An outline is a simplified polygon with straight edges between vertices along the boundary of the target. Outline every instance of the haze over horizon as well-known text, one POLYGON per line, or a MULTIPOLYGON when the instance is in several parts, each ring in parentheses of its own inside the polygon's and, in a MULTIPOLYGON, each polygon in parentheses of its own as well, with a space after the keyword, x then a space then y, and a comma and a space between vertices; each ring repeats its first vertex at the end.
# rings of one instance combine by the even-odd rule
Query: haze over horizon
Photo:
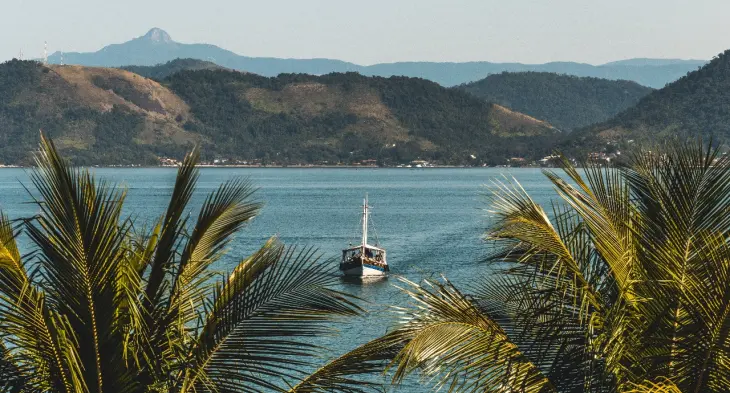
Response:
POLYGON ((723 19, 730 11, 730 1, 706 0, 701 3, 683 0, 646 0, 639 3, 626 0, 596 3, 576 0, 561 0, 549 3, 521 0, 509 2, 486 0, 422 1, 402 0, 394 4, 383 0, 366 2, 319 0, 304 2, 284 0, 270 2, 221 0, 202 3, 190 0, 128 1, 123 5, 79 0, 60 2, 37 0, 32 8, 18 0, 2 6, 4 14, 12 16, 0 26, 2 36, 12 38, 0 41, 0 62, 16 57, 22 48, 25 59, 42 57, 43 42, 48 41, 49 52, 94 52, 109 44, 124 42, 144 34, 152 27, 158 27, 168 32, 177 42, 213 44, 245 56, 291 58, 326 58, 343 60, 363 65, 404 61, 433 61, 456 62, 475 61, 537 63, 568 61, 596 64, 631 58, 660 58, 709 59, 730 47, 730 25, 723 19))

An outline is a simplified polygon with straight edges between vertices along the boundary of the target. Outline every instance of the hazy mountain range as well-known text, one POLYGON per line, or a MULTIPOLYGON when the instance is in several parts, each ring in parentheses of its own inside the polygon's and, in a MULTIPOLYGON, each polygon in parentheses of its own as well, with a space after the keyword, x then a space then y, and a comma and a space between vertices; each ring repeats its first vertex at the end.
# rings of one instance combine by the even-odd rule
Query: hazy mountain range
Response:
POLYGON ((658 88, 681 77, 705 64, 704 60, 648 59, 632 59, 613 62, 597 66, 572 62, 556 62, 541 64, 474 62, 453 63, 447 62, 406 62, 386 63, 364 66, 340 60, 326 59, 291 59, 243 56, 210 44, 188 44, 176 42, 163 30, 154 27, 147 34, 124 43, 109 45, 96 52, 85 53, 69 52, 56 52, 49 56, 49 62, 53 64, 63 63, 90 66, 116 67, 133 65, 146 66, 164 63, 177 58, 190 58, 210 61, 224 67, 266 76, 275 76, 282 73, 302 73, 320 75, 335 72, 357 72, 369 76, 404 76, 424 78, 448 87, 478 80, 495 73, 528 71, 549 72, 588 77, 594 77, 616 80, 620 79, 634 81, 645 86, 658 88))

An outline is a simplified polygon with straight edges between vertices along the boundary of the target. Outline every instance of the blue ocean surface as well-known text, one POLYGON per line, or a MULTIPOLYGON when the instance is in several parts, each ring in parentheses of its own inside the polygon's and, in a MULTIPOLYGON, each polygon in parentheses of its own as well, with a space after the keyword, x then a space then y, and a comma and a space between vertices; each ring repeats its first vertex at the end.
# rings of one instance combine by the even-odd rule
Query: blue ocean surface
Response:
MULTIPOLYGON (((395 277, 400 276, 416 281, 426 277, 439 278, 441 274, 462 288, 488 276, 490 272, 482 261, 491 248, 482 238, 490 223, 488 189, 492 181, 516 178, 538 203, 547 203, 556 196, 551 185, 538 169, 476 168, 381 169, 203 168, 190 212, 195 217, 206 195, 231 178, 246 177, 257 187, 256 198, 265 203, 263 210, 232 242, 229 253, 215 268, 229 272, 236 263, 258 249, 270 236, 277 235, 285 244, 316 248, 324 258, 331 258, 333 266, 338 265, 341 249, 359 242, 362 199, 368 193, 373 223, 370 241, 387 249, 391 275, 388 279, 367 283, 341 281, 338 288, 364 299, 368 312, 365 316, 335 324, 341 334, 321 341, 331 349, 330 356, 339 355, 384 333, 398 317, 388 306, 403 304, 406 300, 396 286, 401 284, 395 277)), ((150 224, 163 213, 169 201, 176 173, 174 168, 97 168, 92 171, 99 177, 126 187, 129 191, 124 209, 134 220, 137 227, 150 224)), ((29 217, 39 210, 31 201, 32 184, 25 169, 0 169, 0 209, 12 218, 29 217)), ((425 390, 410 382, 397 391, 421 391, 425 390)))

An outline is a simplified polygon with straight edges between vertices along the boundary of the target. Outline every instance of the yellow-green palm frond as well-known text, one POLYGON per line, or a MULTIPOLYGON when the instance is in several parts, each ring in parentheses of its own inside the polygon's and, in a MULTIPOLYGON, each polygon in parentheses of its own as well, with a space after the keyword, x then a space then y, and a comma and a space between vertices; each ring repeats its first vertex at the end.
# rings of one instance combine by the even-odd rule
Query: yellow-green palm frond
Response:
POLYGON ((407 286, 403 289, 413 300, 412 305, 402 310, 404 323, 396 331, 401 340, 402 347, 395 357, 392 364, 394 382, 401 382, 409 374, 420 371, 425 378, 434 378, 435 385, 456 392, 476 392, 505 389, 517 389, 523 392, 547 392, 555 390, 548 380, 509 338, 501 326, 481 310, 470 300, 448 282, 442 283, 427 281, 421 285, 404 280, 407 286))
POLYGON ((545 210, 530 197, 515 179, 512 184, 497 182, 492 191, 492 208, 490 212, 496 220, 489 230, 487 240, 506 243, 503 251, 492 256, 492 260, 503 262, 515 262, 520 265, 527 265, 529 272, 535 269, 543 273, 543 278, 551 281, 557 278, 565 278, 573 283, 573 287, 582 294, 580 301, 581 309, 602 309, 602 300, 600 294, 594 291, 585 275, 584 261, 573 253, 585 251, 574 248, 579 247, 585 242, 571 242, 570 238, 584 234, 583 228, 568 211, 556 211, 556 226, 551 220, 545 210))
POLYGON ((430 384, 436 390, 445 389, 451 392, 476 392, 499 391, 530 392, 551 392, 556 391, 545 376, 525 357, 497 323, 469 298, 461 293, 447 281, 443 283, 427 281, 420 285, 401 278, 404 285, 402 289, 412 301, 408 306, 395 309, 403 320, 394 330, 331 361, 290 389, 290 393, 331 392, 356 393, 381 390, 381 382, 373 376, 379 373, 392 374, 391 383, 400 384, 412 374, 420 374, 422 382, 430 384))
POLYGON ((633 388, 624 392, 625 393, 683 393, 672 381, 667 378, 661 378, 656 382, 646 381, 640 384, 634 384, 633 388))
POLYGON ((656 375, 664 370, 672 372, 672 381, 689 392, 722 391, 730 384, 730 370, 727 363, 730 358, 730 246, 723 236, 700 233, 695 234, 696 240, 704 245, 703 249, 696 250, 692 259, 698 259, 697 263, 689 263, 687 269, 677 272, 669 267, 667 274, 673 275, 673 281, 679 284, 677 288, 672 285, 660 285, 656 290, 657 295, 665 297, 671 296, 676 302, 661 302, 670 306, 661 322, 672 321, 670 332, 657 329, 647 351, 654 356, 665 356, 670 361, 653 371, 656 375))
POLYGON ((177 172, 175 183, 169 204, 165 213, 156 227, 152 236, 148 239, 151 253, 149 261, 143 261, 142 266, 146 269, 142 272, 147 278, 145 304, 146 313, 150 319, 154 316, 164 312, 164 305, 169 294, 170 276, 176 255, 184 237, 187 222, 186 209, 193 195, 199 175, 199 171, 196 167, 200 156, 197 146, 186 156, 177 172))
POLYGON ((386 382, 383 372, 405 345, 406 339, 402 331, 395 331, 376 339, 330 361, 292 387, 288 388, 288 393, 327 393, 332 392, 351 393, 382 392, 386 382), (377 378, 380 373, 382 378, 377 378))
POLYGON ((15 393, 23 391, 32 392, 40 392, 41 390, 30 386, 28 379, 32 372, 32 367, 24 367, 13 355, 0 340, 0 393, 15 393))
POLYGON ((632 163, 626 170, 626 176, 636 196, 637 212, 642 218, 637 229, 640 241, 639 253, 645 285, 640 287, 645 293, 642 297, 650 299, 641 306, 644 317, 652 323, 643 340, 646 362, 655 365, 647 379, 668 374, 681 389, 691 391, 722 391, 720 387, 730 382, 730 371, 727 367, 728 345, 728 331, 720 327, 725 325, 730 287, 722 279, 727 276, 728 251, 727 244, 730 234, 730 159, 716 148, 698 142, 684 145, 672 143, 660 147, 660 153, 644 151, 633 156, 632 163))
POLYGON ((238 179, 223 183, 216 192, 210 194, 204 202, 193 229, 183 248, 172 283, 172 296, 169 307, 168 316, 170 321, 179 319, 181 325, 187 325, 199 317, 203 301, 211 295, 213 287, 210 283, 215 274, 210 268, 211 264, 217 261, 234 234, 259 213, 262 204, 252 200, 254 189, 249 182, 238 179))
POLYGON ((85 338, 78 341, 78 356, 82 365, 84 384, 94 391, 102 392, 105 381, 113 386, 132 380, 120 354, 122 342, 117 310, 120 302, 137 302, 136 292, 122 299, 116 285, 125 260, 123 245, 127 238, 129 225, 121 220, 121 210, 126 192, 104 182, 98 183, 89 171, 72 168, 61 158, 51 141, 42 138, 41 149, 37 156, 38 169, 30 176, 41 197, 37 201, 41 213, 27 227, 29 235, 39 250, 38 258, 42 281, 46 294, 45 301, 61 314, 76 335, 85 338))
POLYGON ((26 276, 25 270, 22 264, 20 253, 15 240, 16 234, 10 221, 4 213, 0 212, 0 268, 4 271, 13 272, 22 276, 26 276))
POLYGON ((23 391, 44 391, 50 389, 60 392, 84 392, 85 388, 81 377, 81 367, 76 350, 77 341, 66 320, 58 314, 47 307, 44 295, 29 278, 16 244, 16 235, 11 222, 4 214, 0 213, 0 322, 0 338, 10 345, 0 344, 3 354, 4 369, 12 374, 7 376, 6 383, 22 384, 23 391))
POLYGON ((206 322, 199 336, 193 344, 185 372, 182 390, 201 389, 241 392, 255 392, 278 389, 277 382, 300 379, 313 365, 313 361, 320 348, 307 338, 335 333, 328 325, 334 317, 358 315, 361 311, 352 297, 331 288, 338 277, 334 274, 332 261, 322 261, 310 250, 298 251, 271 240, 258 252, 241 263, 226 280, 217 285, 206 322))
POLYGON ((626 302, 637 301, 632 286, 635 280, 631 273, 636 259, 635 253, 633 220, 632 220, 634 208, 630 202, 630 189, 621 171, 615 168, 596 166, 588 166, 583 169, 585 179, 568 160, 562 157, 563 171, 568 175, 569 181, 550 171, 544 171, 545 176, 554 184, 562 198, 580 218, 591 236, 591 243, 601 257, 610 268, 610 272, 626 302), (573 186, 570 181, 578 185, 578 187, 573 186))

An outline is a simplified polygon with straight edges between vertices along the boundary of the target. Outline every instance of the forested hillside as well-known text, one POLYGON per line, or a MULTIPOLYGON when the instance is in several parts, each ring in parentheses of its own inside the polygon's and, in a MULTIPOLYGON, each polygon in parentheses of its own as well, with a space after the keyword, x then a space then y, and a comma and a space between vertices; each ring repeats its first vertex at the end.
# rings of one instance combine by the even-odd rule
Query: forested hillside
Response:
POLYGON ((720 55, 700 69, 659 90, 653 92, 644 98, 635 106, 626 110, 607 122, 580 131, 571 136, 567 146, 582 149, 600 149, 608 143, 614 146, 622 147, 632 142, 654 141, 665 137, 693 137, 702 136, 707 139, 712 137, 716 140, 730 141, 730 50, 720 55))
POLYGON ((168 77, 175 73, 186 70, 201 70, 206 69, 213 70, 225 68, 208 61, 187 58, 185 59, 177 59, 153 66, 140 66, 136 65, 120 67, 120 68, 148 78, 154 79, 159 81, 168 77))
POLYGON ((353 73, 313 76, 298 74, 285 74, 271 78, 225 71, 185 71, 173 75, 164 83, 188 103, 196 120, 186 123, 185 128, 217 142, 217 151, 227 155, 256 156, 267 160, 312 161, 346 161, 352 159, 376 159, 384 163, 405 162, 419 158, 454 164, 465 164, 481 162, 502 163, 514 154, 531 156, 543 153, 545 144, 535 143, 541 140, 552 141, 559 135, 550 125, 521 114, 512 114, 463 92, 444 88, 430 81, 401 77, 366 77, 353 73))
POLYGON ((157 162, 156 155, 181 154, 187 146, 198 141, 199 137, 183 130, 181 125, 189 116, 189 109, 185 103, 167 89, 155 82, 123 70, 74 66, 55 66, 47 67, 35 62, 13 60, 0 65, 0 163, 28 163, 38 143, 40 130, 52 137, 71 159, 80 164, 153 164, 157 162))
POLYGON ((156 164, 161 156, 179 157, 195 143, 202 144, 205 157, 250 160, 279 164, 355 162, 371 159, 388 165, 422 158, 444 164, 502 164, 511 156, 536 157, 546 153, 560 133, 552 126, 529 116, 487 103, 464 92, 445 88, 426 80, 402 77, 372 78, 353 73, 315 76, 289 74, 271 78, 225 70, 179 71, 160 82, 121 69, 55 65, 47 67, 35 62, 11 61, 0 65, 0 163, 28 163, 41 130, 50 135, 74 162, 82 164, 156 164))
POLYGON ((634 105, 653 90, 630 81, 616 81, 587 77, 580 77, 543 72, 495 73, 482 80, 457 87, 487 101, 497 103, 548 122, 560 129, 568 131, 607 120, 624 110, 634 105))

